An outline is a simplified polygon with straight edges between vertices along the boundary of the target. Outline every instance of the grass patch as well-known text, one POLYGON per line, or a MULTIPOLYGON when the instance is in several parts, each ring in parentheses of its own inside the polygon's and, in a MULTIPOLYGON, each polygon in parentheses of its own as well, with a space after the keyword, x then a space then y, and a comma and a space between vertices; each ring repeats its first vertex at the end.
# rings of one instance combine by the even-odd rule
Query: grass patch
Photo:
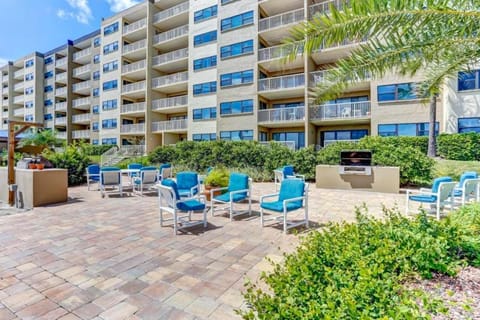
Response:
POLYGON ((466 171, 473 171, 480 172, 480 161, 461 161, 453 160, 437 159, 433 171, 433 177, 450 176, 454 180, 458 181, 462 173, 466 171))

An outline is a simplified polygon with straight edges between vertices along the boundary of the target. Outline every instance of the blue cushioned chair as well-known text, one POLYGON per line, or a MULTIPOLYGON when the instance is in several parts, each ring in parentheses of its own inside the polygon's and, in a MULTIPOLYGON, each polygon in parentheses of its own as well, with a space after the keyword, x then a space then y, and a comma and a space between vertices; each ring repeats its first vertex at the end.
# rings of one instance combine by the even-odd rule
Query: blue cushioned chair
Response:
POLYGON ((201 196, 194 198, 181 199, 176 182, 170 179, 165 179, 158 185, 157 185, 159 197, 160 219, 161 227, 165 221, 173 221, 174 234, 176 235, 178 230, 201 224, 205 227, 207 227, 207 219, 205 197, 201 196), (193 211, 203 211, 203 216, 202 220, 198 220, 192 221, 192 215, 193 211), (170 213, 173 218, 164 219, 164 212, 170 213), (178 215, 182 212, 186 214, 178 215))
POLYGON ((99 187, 100 175, 100 166, 97 164, 91 164, 93 165, 89 165, 86 169, 87 183, 87 190, 90 190, 90 183, 97 183, 97 191, 99 187))
POLYGON ((247 213, 251 214, 251 186, 252 182, 248 175, 240 173, 231 173, 229 179, 229 186, 222 188, 215 188, 210 190, 211 194, 211 203, 212 217, 215 211, 222 211, 229 210, 230 220, 235 216, 247 213), (240 210, 234 210, 234 204, 244 200, 248 200, 248 210, 238 211, 240 210), (227 191, 219 196, 214 196, 215 191, 227 191), (219 208, 215 208, 215 204, 226 205, 226 206, 219 208))
POLYGON ((406 213, 409 214, 409 202, 412 201, 428 204, 432 207, 430 208, 435 209, 435 212, 437 219, 440 219, 440 215, 441 211, 445 206, 450 205, 451 208, 454 203, 454 189, 456 185, 456 181, 454 183, 450 177, 439 177, 434 180, 433 184, 431 189, 407 190, 406 195, 406 213))
POLYGON ((304 181, 305 180, 305 176, 304 175, 296 174, 294 171, 294 167, 291 165, 287 165, 279 169, 274 170, 275 186, 275 187, 276 192, 282 181, 286 179, 300 179, 304 181))
MULTIPOLYGON (((128 164, 127 168, 131 170, 140 170, 143 166, 142 164, 138 163, 132 163, 128 164)), ((129 172, 128 175, 130 178, 133 183, 133 178, 139 176, 138 172, 129 172)))
POLYGON ((307 228, 309 224, 308 219, 308 183, 306 183, 300 179, 286 179, 281 182, 280 188, 280 192, 275 194, 265 195, 260 198, 261 224, 263 228, 265 221, 274 220, 278 222, 282 221, 284 233, 289 229, 304 224, 307 228), (288 220, 287 215, 288 213, 303 208, 304 208, 304 218, 300 221, 292 221, 288 220), (264 210, 270 211, 273 213, 271 218, 264 218, 264 210), (277 200, 268 202, 264 199, 272 198, 277 196, 277 200))
POLYGON ((176 181, 178 189, 178 192, 181 198, 188 197, 192 197, 199 193, 200 189, 199 180, 198 174, 194 172, 179 172, 176 176, 176 181))
POLYGON ((122 186, 122 177, 120 169, 116 167, 103 167, 100 171, 100 189, 102 197, 104 197, 106 192, 106 188, 111 188, 116 191, 122 196, 123 195, 122 186))
POLYGON ((164 163, 166 164, 161 164, 159 168, 159 173, 158 180, 161 181, 164 179, 171 179, 172 177, 172 165, 169 163, 164 163))
POLYGON ((150 166, 146 166, 148 167, 141 167, 137 177, 133 177, 133 192, 140 192, 141 195, 143 195, 144 189, 150 187, 154 186, 157 182, 158 175, 158 171, 156 167, 150 166))
POLYGON ((459 183, 455 186, 454 193, 455 198, 461 198, 461 205, 464 205, 466 202, 471 200, 478 201, 479 195, 480 178, 479 180, 477 172, 469 171, 465 172, 461 175, 459 183))

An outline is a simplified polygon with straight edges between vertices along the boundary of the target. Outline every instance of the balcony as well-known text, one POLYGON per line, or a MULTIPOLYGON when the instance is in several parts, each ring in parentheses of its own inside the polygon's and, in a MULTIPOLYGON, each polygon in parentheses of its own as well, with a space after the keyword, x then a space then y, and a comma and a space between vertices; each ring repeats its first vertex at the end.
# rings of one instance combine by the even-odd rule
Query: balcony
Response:
POLYGON ((24 95, 18 95, 20 96, 15 96, 13 99, 13 103, 16 104, 22 104, 23 106, 24 100, 24 95))
POLYGON ((155 26, 162 28, 169 26, 179 26, 177 25, 188 23, 188 19, 189 1, 186 1, 162 11, 155 14, 153 18, 153 22, 155 26))
POLYGON ((146 59, 129 64, 127 64, 122 66, 122 75, 127 75, 131 79, 139 80, 141 79, 145 79, 145 75, 146 59))
POLYGON ((58 60, 56 60, 55 65, 58 68, 62 68, 66 67, 67 63, 67 57, 63 57, 65 58, 62 58, 58 60))
POLYGON ((330 12, 330 7, 333 6, 338 9, 342 9, 344 5, 344 4, 348 4, 350 2, 347 0, 330 0, 332 1, 328 1, 312 5, 309 8, 310 10, 309 15, 311 19, 315 14, 319 13, 322 14, 330 12))
POLYGON ((145 134, 145 124, 143 123, 140 123, 136 124, 129 124, 121 125, 120 130, 121 134, 145 134))
POLYGON ((59 139, 66 139, 67 137, 67 133, 64 131, 56 131, 56 137, 59 139))
POLYGON ((145 95, 146 81, 144 80, 142 81, 136 82, 124 85, 123 84, 122 91, 122 95, 127 95, 136 98, 144 97, 145 95))
MULTIPOLYGON (((318 71, 310 72, 310 86, 315 86, 318 84, 326 81, 329 70, 322 70, 318 71)), ((350 85, 349 86, 345 91, 349 91, 368 90, 370 89, 369 81, 371 76, 367 75, 366 80, 359 81, 350 85)))
POLYGON ((8 119, 9 115, 9 112, 8 111, 4 111, 3 113, 2 111, 2 118, 4 119, 8 119))
POLYGON ((24 81, 20 82, 14 85, 14 92, 18 92, 23 93, 25 85, 24 81))
POLYGON ((76 99, 72 101, 72 107, 77 109, 84 110, 89 110, 90 108, 90 97, 86 97, 82 98, 76 99))
MULTIPOLYGON (((270 0, 258 0, 258 4, 261 10, 266 13, 270 16, 276 15, 281 13, 298 9, 304 7, 304 0, 290 0, 286 1, 270 0)), ((319 0, 314 0, 317 1, 319 0)))
POLYGON ((54 121, 55 125, 64 126, 67 124, 67 117, 56 117, 54 121))
POLYGON ((89 113, 83 113, 85 114, 81 114, 73 115, 72 118, 72 123, 79 124, 89 124, 91 120, 91 114, 89 113))
POLYGON ((258 90, 259 94, 269 99, 275 99, 299 97, 304 96, 305 92, 305 74, 300 74, 260 79, 259 78, 258 85, 258 90))
POLYGON ((173 97, 153 100, 152 105, 152 111, 158 111, 164 113, 175 113, 182 112, 186 111, 188 104, 188 95, 184 95, 180 96, 173 97))
POLYGON ((301 22, 305 20, 305 12, 303 8, 295 10, 277 15, 261 19, 260 18, 258 28, 260 36, 269 44, 273 44, 280 43, 282 39, 289 35, 288 31, 292 26, 301 22))
POLYGON ((19 80, 24 80, 24 69, 21 69, 14 72, 14 79, 19 80))
POLYGON ((137 103, 123 104, 121 107, 121 112, 122 114, 137 115, 143 115, 146 109, 146 102, 139 102, 137 103))
POLYGON ((56 103, 55 104, 55 111, 67 111, 67 102, 58 102, 56 103))
POLYGON ((139 59, 143 57, 145 57, 146 51, 146 39, 143 39, 124 46, 123 45, 123 50, 122 52, 125 57, 131 59, 139 59))
POLYGON ((303 49, 299 50, 298 54, 295 60, 291 61, 283 60, 292 53, 293 49, 291 46, 279 45, 275 46, 261 49, 258 52, 258 58, 259 64, 265 69, 271 72, 279 71, 287 69, 299 69, 304 67, 304 60, 302 56, 303 49))
POLYGON ((169 73, 176 72, 188 69, 188 48, 184 48, 177 50, 173 51, 153 57, 152 62, 153 67, 158 70, 169 73))
POLYGON ((14 109, 13 111, 13 115, 16 117, 23 117, 25 114, 25 110, 22 106, 22 108, 14 109))
POLYGON ((86 64, 88 65, 81 66, 74 69, 73 70, 73 76, 79 79, 86 80, 90 77, 90 74, 91 68, 90 64, 86 64))
POLYGON ((187 119, 182 119, 178 120, 174 120, 164 121, 152 122, 152 132, 160 133, 165 132, 183 132, 187 131, 187 119))
POLYGON ((123 27, 123 36, 134 40, 138 40, 146 37, 146 32, 147 18, 143 18, 123 27))
POLYGON ((9 106, 9 99, 2 99, 2 106, 7 107, 9 106))
POLYGON ((183 91, 187 91, 188 76, 188 72, 184 71, 186 72, 181 72, 165 76, 158 77, 153 79, 152 84, 152 88, 160 91, 166 93, 171 93, 183 91))
POLYGON ((74 53, 73 56, 73 61, 77 63, 81 63, 84 64, 90 62, 92 51, 93 50, 89 47, 87 48, 82 50, 74 53))
POLYGON ((73 130, 72 133, 72 138, 75 139, 89 139, 90 137, 90 130, 73 130))
POLYGON ((188 25, 185 25, 169 30, 165 32, 155 35, 153 39, 153 45, 160 48, 164 51, 172 51, 176 49, 188 47, 188 35, 189 29, 188 25))
POLYGON ((310 107, 310 119, 314 124, 318 124, 327 122, 330 124, 341 124, 355 120, 354 123, 369 123, 370 119, 371 101, 361 101, 363 102, 340 103, 319 105, 310 107))
POLYGON ((55 95, 61 97, 66 97, 67 93, 67 87, 61 87, 56 89, 55 90, 55 95))
POLYGON ((72 89, 73 92, 78 94, 82 94, 89 95, 91 90, 91 84, 89 80, 88 80, 86 81, 85 81, 73 84, 72 89))
POLYGON ((258 123, 266 127, 278 127, 299 126, 303 125, 305 120, 305 106, 295 107, 281 108, 262 110, 258 110, 258 123))
POLYGON ((67 72, 63 72, 61 73, 57 73, 55 76, 55 81, 61 83, 66 84, 67 80, 67 72))

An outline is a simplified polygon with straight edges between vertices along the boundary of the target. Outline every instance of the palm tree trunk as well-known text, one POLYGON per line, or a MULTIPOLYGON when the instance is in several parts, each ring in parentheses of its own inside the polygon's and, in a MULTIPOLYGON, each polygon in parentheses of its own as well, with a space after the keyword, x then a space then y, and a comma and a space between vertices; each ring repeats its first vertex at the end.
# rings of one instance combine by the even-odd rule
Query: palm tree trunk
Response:
POLYGON ((428 150, 427 155, 430 157, 435 157, 436 155, 436 137, 435 133, 436 115, 437 99, 437 95, 432 95, 430 99, 429 118, 429 129, 428 146, 428 150))

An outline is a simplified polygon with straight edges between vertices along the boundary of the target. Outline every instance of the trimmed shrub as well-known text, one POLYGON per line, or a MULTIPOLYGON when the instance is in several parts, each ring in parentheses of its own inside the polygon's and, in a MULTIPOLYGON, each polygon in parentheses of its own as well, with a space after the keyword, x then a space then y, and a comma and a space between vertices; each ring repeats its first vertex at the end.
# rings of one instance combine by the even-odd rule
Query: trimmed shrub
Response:
POLYGON ((445 159, 454 160, 471 161, 476 160, 476 161, 480 160, 480 134, 472 132, 468 133, 454 134, 442 134, 437 137, 437 151, 438 155, 445 159))
POLYGON ((295 152, 294 157, 292 163, 297 173, 305 175, 305 179, 315 179, 315 174, 317 162, 317 153, 312 145, 310 146, 299 150, 295 152))
POLYGON ((60 153, 50 152, 45 153, 45 157, 57 168, 68 169, 68 186, 78 185, 86 182, 86 177, 85 173, 87 167, 91 162, 89 158, 85 153, 83 144, 73 144, 65 147, 65 151, 60 153))
POLYGON ((340 164, 340 152, 343 150, 358 150, 359 146, 355 143, 349 142, 336 142, 325 147, 318 151, 317 160, 319 164, 338 165, 340 164))
POLYGON ((161 146, 156 148, 148 155, 149 162, 153 164, 171 163, 176 161, 176 147, 174 146, 161 146))

